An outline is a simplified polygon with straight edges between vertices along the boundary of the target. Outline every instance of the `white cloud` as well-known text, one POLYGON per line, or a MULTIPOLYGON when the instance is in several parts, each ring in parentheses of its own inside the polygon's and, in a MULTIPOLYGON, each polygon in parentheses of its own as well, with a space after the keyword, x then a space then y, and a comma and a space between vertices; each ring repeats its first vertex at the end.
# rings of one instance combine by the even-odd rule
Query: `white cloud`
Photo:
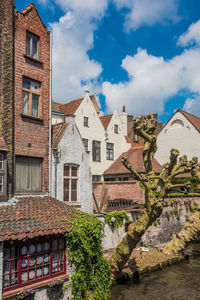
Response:
POLYGON ((179 20, 177 13, 178 0, 176 0, 123 0, 113 0, 116 5, 119 9, 125 7, 131 11, 126 15, 125 28, 126 31, 133 29, 135 30, 141 26, 145 25, 152 26, 157 23, 161 23, 164 24, 169 21, 175 22, 179 20))
POLYGON ((190 98, 186 99, 185 103, 183 107, 183 111, 184 110, 188 112, 197 116, 200 116, 200 95, 198 95, 198 96, 194 98, 190 98))
POLYGON ((177 44, 185 47, 186 46, 195 42, 200 45, 200 21, 199 19, 196 23, 192 23, 189 27, 186 33, 183 34, 179 37, 178 42, 177 44))
POLYGON ((121 112, 122 106, 122 102, 126 107, 128 112, 136 115, 151 112, 163 113, 164 105, 167 100, 183 89, 187 89, 193 93, 200 93, 200 48, 186 50, 180 55, 175 57, 168 61, 161 57, 152 56, 145 50, 138 49, 138 52, 132 56, 126 56, 122 63, 122 68, 128 72, 129 78, 128 82, 121 82, 117 84, 112 84, 109 82, 103 82, 103 94, 105 94, 107 106, 109 111, 113 111, 116 109, 121 112))
POLYGON ((67 1, 63 0, 55 0, 56 4, 60 5, 65 12, 65 13, 58 21, 50 24, 53 34, 53 84, 54 100, 62 102, 82 96, 85 89, 89 89, 92 93, 95 88, 95 92, 100 90, 97 79, 103 69, 100 64, 92 59, 90 59, 87 53, 89 50, 93 48, 93 37, 96 27, 97 21, 105 12, 108 0, 88 0, 90 1, 71 0, 67 1))

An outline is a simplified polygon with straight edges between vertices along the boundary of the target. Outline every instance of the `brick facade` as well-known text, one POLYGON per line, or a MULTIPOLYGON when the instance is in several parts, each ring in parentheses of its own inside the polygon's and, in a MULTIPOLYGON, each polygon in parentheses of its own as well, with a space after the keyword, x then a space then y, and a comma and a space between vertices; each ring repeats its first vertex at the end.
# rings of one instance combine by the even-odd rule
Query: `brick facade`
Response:
POLYGON ((19 156, 38 157, 43 159, 42 168, 42 192, 48 192, 49 188, 48 185, 49 153, 49 95, 50 51, 50 34, 42 22, 35 8, 34 4, 30 4, 25 10, 21 12, 17 11, 15 22, 15 157, 19 156), (41 85, 40 89, 39 108, 39 117, 34 117, 26 115, 23 115, 22 100, 22 82, 24 76, 29 79, 40 83, 41 85), (26 39, 27 31, 39 37, 39 54, 38 59, 34 59, 26 55, 26 39))
MULTIPOLYGON (((0 80, 0 136, 4 138, 8 149, 7 160, 7 166, 8 174, 7 185, 8 197, 11 197, 13 193, 13 186, 14 166, 13 162, 14 152, 14 145, 13 140, 14 132, 13 121, 14 91, 13 80, 14 62, 13 58, 14 48, 14 34, 13 36, 14 28, 14 0, 1 0, 0 3, 0 80)), ((0 201, 4 201, 6 199, 0 199, 0 201)))

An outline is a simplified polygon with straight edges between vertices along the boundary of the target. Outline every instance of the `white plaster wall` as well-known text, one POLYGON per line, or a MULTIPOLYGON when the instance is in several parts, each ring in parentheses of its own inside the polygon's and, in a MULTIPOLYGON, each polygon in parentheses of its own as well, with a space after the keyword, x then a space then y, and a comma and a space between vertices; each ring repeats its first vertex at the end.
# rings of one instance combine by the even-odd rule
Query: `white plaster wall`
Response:
POLYGON ((52 113, 52 125, 63 122, 64 120, 64 116, 60 115, 59 115, 52 113))
MULTIPOLYGON (((113 163, 113 160, 106 160, 106 142, 114 143, 114 160, 123 152, 128 150, 132 144, 126 142, 123 134, 125 130, 122 126, 121 121, 117 113, 114 114, 109 126, 107 130, 108 137, 106 138, 105 130, 90 98, 88 93, 86 93, 84 98, 82 102, 78 108, 76 112, 75 121, 80 133, 82 138, 88 139, 88 149, 90 152, 90 159, 91 171, 93 175, 102 175, 105 170, 113 163), (94 162, 92 159, 92 140, 96 140, 101 142, 101 162, 94 162), (88 125, 90 126, 86 127, 83 125, 83 121, 84 117, 88 117, 89 120, 88 125), (114 133, 114 124, 117 124, 119 127, 119 134, 114 133)), ((125 116, 123 116, 123 122, 125 122, 125 116)), ((125 123, 122 124, 125 126, 125 123)))
POLYGON ((0 300, 2 300, 2 296, 3 282, 3 244, 4 243, 0 242, 0 300))
POLYGON ((154 156, 158 160, 161 165, 169 161, 170 150, 174 148, 180 150, 180 155, 186 155, 189 160, 196 155, 200 159, 200 134, 187 119, 183 115, 181 112, 177 112, 166 125, 159 134, 157 138, 157 143, 158 149, 154 156), (176 120, 181 120, 178 122, 183 122, 183 126, 178 124, 171 124, 176 120))
MULTIPOLYGON (((66 163, 79 165, 78 174, 78 201, 73 203, 67 202, 65 203, 75 205, 81 210, 85 212, 92 213, 93 209, 92 200, 92 183, 90 167, 89 156, 86 152, 79 133, 76 126, 74 122, 70 122, 65 131, 60 142, 58 147, 59 157, 59 161, 57 167, 57 199, 63 202, 63 165, 66 163)), ((52 196, 55 197, 55 160, 52 156, 52 196)))

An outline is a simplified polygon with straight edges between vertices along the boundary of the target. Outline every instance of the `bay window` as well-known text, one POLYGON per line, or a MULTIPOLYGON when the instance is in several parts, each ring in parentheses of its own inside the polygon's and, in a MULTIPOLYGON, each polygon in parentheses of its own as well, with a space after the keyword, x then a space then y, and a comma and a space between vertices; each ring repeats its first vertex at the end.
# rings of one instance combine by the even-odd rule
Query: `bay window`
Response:
POLYGON ((42 240, 36 239, 31 240, 24 242, 9 243, 5 243, 3 255, 3 289, 4 291, 21 287, 44 279, 44 280, 59 275, 66 273, 66 267, 65 246, 64 237, 59 236, 55 238, 42 238, 42 240))

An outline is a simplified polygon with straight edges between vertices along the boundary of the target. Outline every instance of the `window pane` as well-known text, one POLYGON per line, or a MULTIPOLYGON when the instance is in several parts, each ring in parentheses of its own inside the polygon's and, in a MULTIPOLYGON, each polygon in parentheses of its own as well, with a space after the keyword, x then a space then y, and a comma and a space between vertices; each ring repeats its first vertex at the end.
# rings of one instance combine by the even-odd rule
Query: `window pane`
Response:
POLYGON ((31 82, 28 78, 24 77, 23 78, 23 88, 29 89, 30 91, 31 82))
POLYGON ((23 92, 23 113, 25 114, 29 114, 29 93, 24 91, 23 92))
POLYGON ((71 175, 74 177, 78 176, 77 175, 77 167, 73 166, 71 168, 71 175))
POLYGON ((71 194, 71 201, 77 201, 77 191, 72 191, 71 194))
POLYGON ((69 179, 64 179, 64 190, 69 190, 69 179))
POLYGON ((30 56, 31 52, 30 54, 30 49, 31 37, 29 33, 27 31, 26 40, 26 54, 30 56))
POLYGON ((38 41, 39 43, 39 38, 36 36, 32 36, 32 55, 31 56, 36 59, 38 59, 38 43, 39 45, 38 41))
POLYGON ((64 191, 64 201, 69 201, 69 191, 64 191))
POLYGON ((35 81, 31 81, 31 91, 39 93, 40 92, 40 88, 41 84, 35 81))
POLYGON ((0 153, 0 170, 3 170, 3 155, 4 154, 0 153))
POLYGON ((71 181, 71 201, 77 201, 77 180, 73 179, 71 181))
POLYGON ((3 176, 0 176, 0 192, 3 192, 3 176))
POLYGON ((39 115, 39 96, 34 94, 32 94, 32 115, 36 117, 40 116, 39 115))
POLYGON ((64 165, 64 176, 69 176, 69 165, 64 165))
POLYGON ((30 183, 30 189, 33 191, 40 191, 41 189, 41 160, 36 158, 37 159, 33 158, 30 162, 31 162, 30 167, 30 176, 31 174, 30 183))

